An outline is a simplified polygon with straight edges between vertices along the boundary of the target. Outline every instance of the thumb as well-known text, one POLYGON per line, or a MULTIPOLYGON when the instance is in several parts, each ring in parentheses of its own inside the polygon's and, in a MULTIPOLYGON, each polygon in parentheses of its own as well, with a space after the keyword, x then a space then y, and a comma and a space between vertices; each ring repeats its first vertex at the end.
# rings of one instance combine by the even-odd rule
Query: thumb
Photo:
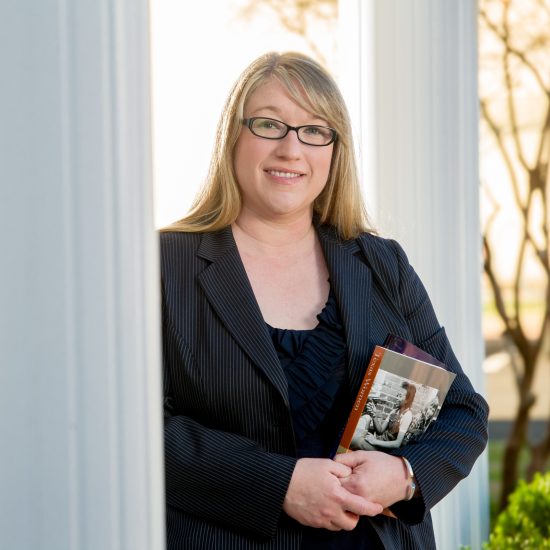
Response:
POLYGON ((340 464, 345 465, 352 469, 362 463, 363 461, 361 457, 361 451, 353 451, 350 452, 338 454, 334 457, 334 461, 340 464))
POLYGON ((352 468, 348 465, 341 463, 336 462, 338 461, 333 461, 330 470, 332 474, 339 478, 342 478, 350 476, 352 472, 352 468))

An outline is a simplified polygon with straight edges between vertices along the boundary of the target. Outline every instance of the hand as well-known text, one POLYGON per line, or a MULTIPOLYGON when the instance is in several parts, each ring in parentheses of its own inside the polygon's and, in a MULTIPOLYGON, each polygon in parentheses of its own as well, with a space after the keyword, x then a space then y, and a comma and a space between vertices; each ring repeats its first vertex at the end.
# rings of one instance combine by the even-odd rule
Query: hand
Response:
POLYGON ((385 509, 396 502, 404 499, 407 493, 408 483, 408 473, 404 464, 400 458, 378 451, 363 451, 359 450, 337 455, 334 461, 352 468, 352 474, 340 480, 342 487, 355 494, 363 497, 369 501, 380 503, 385 509))
POLYGON ((372 445, 376 445, 376 444, 378 441, 376 437, 372 434, 371 433, 367 433, 364 435, 364 439, 369 443, 372 445))
POLYGON ((373 516, 382 512, 382 506, 349 491, 342 486, 341 481, 352 473, 351 468, 328 459, 302 458, 297 461, 283 504, 283 510, 300 523, 304 525, 336 531, 341 530, 351 530, 356 526, 360 515, 368 515, 373 516))

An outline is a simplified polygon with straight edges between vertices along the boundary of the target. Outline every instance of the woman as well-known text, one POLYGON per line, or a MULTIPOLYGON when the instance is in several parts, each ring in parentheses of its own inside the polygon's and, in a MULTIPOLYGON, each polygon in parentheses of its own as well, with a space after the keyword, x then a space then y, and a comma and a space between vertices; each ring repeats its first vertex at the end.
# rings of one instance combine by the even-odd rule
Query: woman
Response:
POLYGON ((403 388, 406 392, 400 405, 397 410, 393 410, 382 418, 377 415, 373 416, 368 419, 363 432, 359 437, 352 439, 352 449, 374 450, 378 448, 392 449, 399 448, 402 444, 413 419, 413 416, 411 408, 416 394, 416 387, 412 384, 404 383, 403 388), (373 424, 376 433, 369 433, 370 424, 373 424))
POLYGON ((439 324, 422 285, 398 243, 377 237, 369 230, 357 180, 349 118, 342 98, 332 78, 315 62, 301 54, 266 54, 246 68, 229 96, 220 124, 208 182, 189 215, 161 234, 165 392, 165 442, 168 548, 271 548, 434 548, 429 510, 467 474, 486 442, 487 406, 464 375, 439 324), (431 353, 457 374, 437 425, 418 441, 390 452, 358 451, 330 459, 374 346, 383 342, 388 333, 400 335, 431 353), (398 520, 380 513, 389 506, 398 520))

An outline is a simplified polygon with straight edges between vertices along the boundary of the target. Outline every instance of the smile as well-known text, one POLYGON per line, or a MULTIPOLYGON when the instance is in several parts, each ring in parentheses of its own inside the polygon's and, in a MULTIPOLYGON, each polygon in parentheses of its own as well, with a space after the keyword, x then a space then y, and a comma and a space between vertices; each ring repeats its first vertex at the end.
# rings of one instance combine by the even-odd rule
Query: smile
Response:
POLYGON ((292 172, 288 172, 273 170, 267 170, 267 173, 274 176, 283 178, 287 178, 289 179, 298 177, 302 175, 303 174, 292 172))

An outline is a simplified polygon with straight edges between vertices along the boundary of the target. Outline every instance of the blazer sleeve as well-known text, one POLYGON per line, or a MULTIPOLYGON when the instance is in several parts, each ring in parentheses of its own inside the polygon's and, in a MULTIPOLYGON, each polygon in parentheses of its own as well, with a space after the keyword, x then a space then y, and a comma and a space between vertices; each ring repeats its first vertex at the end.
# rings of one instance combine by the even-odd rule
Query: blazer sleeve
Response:
POLYGON ((173 405, 173 376, 183 367, 192 368, 193 357, 185 345, 165 321, 163 325, 165 476, 167 505, 178 508, 185 513, 238 530, 242 530, 265 537, 274 536, 281 513, 282 505, 296 462, 296 458, 266 451, 257 443, 241 435, 208 428, 189 416, 175 413, 173 405))
POLYGON ((421 493, 421 498, 395 504, 392 509, 400 519, 412 524, 422 521, 430 509, 448 493, 462 479, 468 475, 474 463, 486 446, 487 438, 488 405, 481 395, 475 391, 470 381, 463 371, 452 349, 443 327, 439 324, 425 288, 409 262, 402 248, 394 241, 389 241, 397 258, 399 277, 397 298, 411 334, 413 343, 443 362, 456 376, 447 395, 437 420, 428 429, 424 434, 404 447, 391 452, 397 456, 405 456, 412 465, 421 493))

